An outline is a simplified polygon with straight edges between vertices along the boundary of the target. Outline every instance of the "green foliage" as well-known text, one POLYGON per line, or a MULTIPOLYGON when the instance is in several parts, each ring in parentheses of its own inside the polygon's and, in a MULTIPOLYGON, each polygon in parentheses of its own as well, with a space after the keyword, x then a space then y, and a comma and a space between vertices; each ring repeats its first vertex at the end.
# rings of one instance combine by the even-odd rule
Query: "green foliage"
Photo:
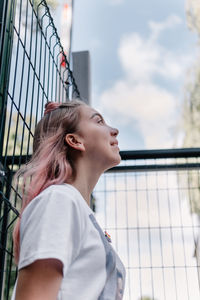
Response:
POLYGON ((187 22, 188 26, 191 30, 196 32, 199 36, 200 38, 200 5, 199 0, 187 0, 186 3, 186 10, 187 22))
MULTIPOLYGON (((56 0, 46 0, 46 2, 48 6, 49 7, 53 9, 57 9, 56 8, 58 4, 58 1, 56 0)), ((41 0, 32 0, 32 3, 35 10, 37 10, 38 5, 41 3, 41 0)), ((42 5, 39 6, 42 7, 42 5)))
MULTIPOLYGON (((199 56, 197 60, 188 72, 187 77, 187 82, 185 86, 185 97, 183 105, 183 119, 182 125, 184 133, 183 147, 189 148, 190 147, 200 147, 200 43, 199 45, 199 56)), ((190 189, 189 200, 191 213, 195 213, 200 215, 200 192, 199 175, 199 171, 188 171, 187 182, 188 187, 192 186, 197 188, 190 189)), ((199 41, 200 42, 200 4, 199 0, 186 0, 186 14, 188 27, 193 31, 197 33, 199 41)), ((179 183, 182 184, 181 178, 179 178, 179 183)))
MULTIPOLYGON (((185 99, 183 107, 183 125, 185 136, 183 146, 186 147, 200 147, 200 58, 199 60, 200 54, 200 43, 199 45, 199 56, 197 60, 194 64, 189 71, 187 75, 187 82, 185 86, 185 99)), ((198 32, 199 43, 200 41, 200 4, 199 0, 187 0, 186 5, 186 14, 188 27, 192 30, 198 32)))

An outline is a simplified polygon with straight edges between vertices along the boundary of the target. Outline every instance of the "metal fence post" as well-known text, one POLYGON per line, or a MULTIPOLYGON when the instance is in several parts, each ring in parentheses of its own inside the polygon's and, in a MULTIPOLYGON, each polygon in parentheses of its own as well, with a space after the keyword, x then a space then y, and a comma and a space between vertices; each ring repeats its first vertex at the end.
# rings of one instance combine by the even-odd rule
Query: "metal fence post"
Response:
POLYGON ((7 92, 9 81, 10 69, 12 49, 13 39, 13 26, 15 14, 15 10, 16 2, 15 0, 11 1, 12 0, 1 0, 0 8, 1 10, 0 31, 1 29, 0 36, 0 155, 2 158, 3 145, 3 141, 5 121, 6 116, 7 96, 7 92))
MULTIPOLYGON (((10 71, 11 57, 12 53, 13 35, 13 26, 15 14, 16 1, 6 0, 1 0, 0 5, 0 60, 0 161, 3 165, 3 147, 5 124, 6 117, 7 99, 7 92, 9 83, 10 71)), ((0 298, 2 294, 4 273, 5 257, 5 252, 7 236, 6 233, 8 213, 7 210, 7 205, 3 202, 1 194, 0 196, 0 214, 1 218, 0 231, 0 298)), ((4 183, 4 178, 0 183, 0 191, 5 192, 8 197, 8 193, 7 187, 4 183)))

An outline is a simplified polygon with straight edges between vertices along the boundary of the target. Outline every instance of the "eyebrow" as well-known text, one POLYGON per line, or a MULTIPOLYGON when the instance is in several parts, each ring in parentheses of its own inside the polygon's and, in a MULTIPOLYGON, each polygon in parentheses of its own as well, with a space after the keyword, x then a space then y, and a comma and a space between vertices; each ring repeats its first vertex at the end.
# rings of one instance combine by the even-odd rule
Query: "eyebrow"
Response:
POLYGON ((96 113, 92 114, 93 115, 89 118, 91 119, 95 117, 96 116, 98 116, 102 119, 104 119, 100 113, 94 112, 96 113))

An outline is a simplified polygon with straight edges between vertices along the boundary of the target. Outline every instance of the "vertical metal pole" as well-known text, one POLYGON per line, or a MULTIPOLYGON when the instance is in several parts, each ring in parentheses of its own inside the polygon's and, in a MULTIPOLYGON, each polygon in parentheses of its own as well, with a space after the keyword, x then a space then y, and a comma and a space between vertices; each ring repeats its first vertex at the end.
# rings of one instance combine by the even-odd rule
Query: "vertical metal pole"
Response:
POLYGON ((7 93, 9 82, 10 69, 12 49, 13 39, 13 23, 14 21, 16 1, 14 0, 0 0, 0 11, 1 9, 0 18, 1 16, 0 24, 1 26, 0 31, 0 157, 2 161, 3 147, 3 143, 5 124, 6 115, 7 99, 7 93))
MULTIPOLYGON (((3 220, 1 228, 1 238, 0 257, 0 294, 1 298, 0 299, 5 299, 4 295, 6 287, 6 290, 10 287, 6 286, 7 282, 6 279, 7 275, 6 260, 6 254, 5 250, 7 245, 7 227, 8 223, 9 215, 10 208, 9 207, 5 201, 3 201, 3 220)), ((10 198, 11 187, 12 177, 12 172, 8 172, 7 175, 7 180, 5 186, 6 190, 5 194, 5 198, 8 199, 10 198)))
MULTIPOLYGON (((0 3, 0 66, 0 162, 4 163, 3 162, 3 146, 5 125, 7 104, 7 94, 9 83, 10 71, 11 57, 12 53, 13 35, 13 26, 15 14, 16 0, 1 0, 0 3)), ((6 232, 8 215, 8 210, 7 206, 4 201, 2 195, 0 195, 0 208, 2 219, 1 227, 0 244, 0 298, 3 293, 4 270, 5 260, 5 252, 7 236, 6 232)), ((4 184, 4 179, 0 184, 0 191, 5 193, 8 198, 9 190, 8 186, 4 184), (3 189, 5 185, 5 190, 3 189)))

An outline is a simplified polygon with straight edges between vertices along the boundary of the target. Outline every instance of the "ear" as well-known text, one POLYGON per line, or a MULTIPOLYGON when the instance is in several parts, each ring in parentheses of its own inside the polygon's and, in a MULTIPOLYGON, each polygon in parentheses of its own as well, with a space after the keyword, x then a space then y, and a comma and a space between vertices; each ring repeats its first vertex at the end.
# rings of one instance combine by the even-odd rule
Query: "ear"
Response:
POLYGON ((68 145, 72 148, 83 152, 84 150, 85 152, 85 147, 81 138, 81 137, 76 134, 70 134, 72 133, 65 135, 65 140, 68 145))

